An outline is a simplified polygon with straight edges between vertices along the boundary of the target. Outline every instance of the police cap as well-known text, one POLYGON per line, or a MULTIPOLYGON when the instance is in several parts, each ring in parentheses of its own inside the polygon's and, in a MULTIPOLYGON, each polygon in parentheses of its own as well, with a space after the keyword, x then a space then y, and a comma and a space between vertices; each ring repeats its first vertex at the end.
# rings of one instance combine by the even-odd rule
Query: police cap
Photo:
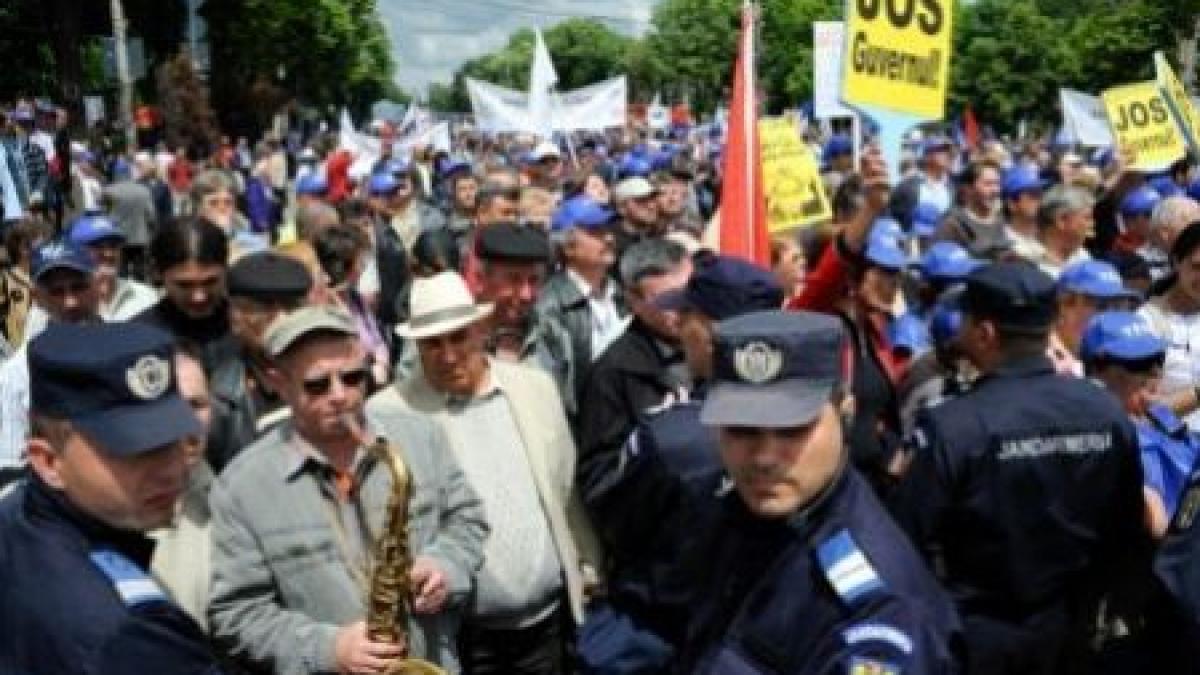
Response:
POLYGON ((660 309, 669 310, 694 309, 714 321, 721 321, 747 313, 779 309, 784 301, 784 291, 771 274, 759 267, 736 257, 713 255, 698 259, 689 281, 684 288, 662 294, 654 300, 654 305, 660 309))
POLYGON ((843 364, 846 351, 845 333, 840 320, 829 315, 806 312, 776 311, 746 314, 717 324, 714 331, 714 370, 713 385, 701 411, 701 422, 707 426, 730 427, 788 428, 807 425, 814 421, 843 377, 843 364))
POLYGON ((965 315, 991 320, 1003 328, 1039 332, 1048 329, 1054 321, 1056 312, 1056 284, 1047 274, 1031 263, 1024 261, 1005 261, 987 265, 978 269, 968 276, 966 288, 962 298, 962 308, 965 315))
POLYGON ((28 356, 31 388, 31 409, 34 414, 69 420, 77 429, 96 442, 107 455, 132 456, 161 447, 202 431, 201 425, 177 389, 171 336, 157 328, 143 323, 125 323, 77 324, 53 323, 31 343, 28 356))

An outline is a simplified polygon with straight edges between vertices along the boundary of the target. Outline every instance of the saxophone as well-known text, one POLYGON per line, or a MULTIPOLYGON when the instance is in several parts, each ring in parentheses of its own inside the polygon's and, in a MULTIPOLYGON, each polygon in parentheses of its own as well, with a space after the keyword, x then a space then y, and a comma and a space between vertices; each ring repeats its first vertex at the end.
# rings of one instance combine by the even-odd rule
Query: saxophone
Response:
MULTIPOLYGON (((384 438, 380 437, 368 445, 369 452, 387 467, 392 479, 392 484, 383 531, 373 547, 374 560, 367 600, 367 635, 371 641, 398 644, 405 640, 407 621, 411 611, 409 573, 413 562, 408 539, 408 513, 411 482, 408 470, 400 456, 384 438)), ((389 665, 385 675, 447 675, 443 668, 424 660, 401 658, 389 665)))

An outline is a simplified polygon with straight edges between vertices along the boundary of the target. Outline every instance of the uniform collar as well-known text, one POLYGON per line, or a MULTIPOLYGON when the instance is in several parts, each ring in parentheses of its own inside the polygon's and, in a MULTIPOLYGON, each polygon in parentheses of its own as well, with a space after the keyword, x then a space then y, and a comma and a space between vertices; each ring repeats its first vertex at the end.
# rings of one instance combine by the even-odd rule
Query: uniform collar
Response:
POLYGON ((115 528, 87 514, 68 500, 65 494, 46 485, 32 470, 24 488, 25 507, 31 519, 42 525, 79 537, 88 550, 106 548, 115 550, 128 558, 144 569, 148 569, 155 546, 154 541, 140 532, 115 528))

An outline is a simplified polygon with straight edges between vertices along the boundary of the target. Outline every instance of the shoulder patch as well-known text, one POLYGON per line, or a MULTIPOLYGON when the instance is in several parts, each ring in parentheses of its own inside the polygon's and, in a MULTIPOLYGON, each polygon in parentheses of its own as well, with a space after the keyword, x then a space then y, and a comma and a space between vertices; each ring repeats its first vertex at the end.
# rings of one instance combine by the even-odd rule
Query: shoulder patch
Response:
POLYGON ((131 608, 139 605, 162 602, 167 602, 168 598, 156 582, 144 571, 122 554, 106 549, 92 551, 90 558, 94 565, 108 578, 126 606, 131 608))
POLYGON ((852 646, 864 643, 882 643, 891 645, 902 653, 907 655, 912 653, 913 645, 911 638, 905 633, 894 626, 878 623, 860 623, 847 628, 842 632, 843 638, 848 646, 852 646))
POLYGON ((848 605, 852 605, 884 589, 884 584, 873 567, 854 541, 848 530, 842 529, 818 546, 816 553, 820 566, 837 595, 848 605))
POLYGON ((849 664, 848 675, 899 675, 903 672, 898 665, 890 662, 878 659, 862 657, 853 657, 849 664))

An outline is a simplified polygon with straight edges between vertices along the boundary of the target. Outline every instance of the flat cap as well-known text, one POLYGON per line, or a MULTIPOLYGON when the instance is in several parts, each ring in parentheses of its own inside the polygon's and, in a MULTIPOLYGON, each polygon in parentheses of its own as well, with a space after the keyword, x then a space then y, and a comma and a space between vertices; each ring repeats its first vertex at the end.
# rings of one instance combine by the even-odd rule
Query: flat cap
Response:
POLYGON ((551 251, 547 236, 539 229, 508 223, 499 223, 484 228, 479 232, 476 246, 479 259, 506 262, 531 263, 550 262, 551 251))
POLYGON ((272 358, 277 358, 285 353, 302 338, 313 333, 323 332, 349 336, 358 336, 357 328, 351 316, 343 310, 330 306, 320 305, 306 307, 281 315, 268 328, 264 338, 265 352, 272 358))
POLYGON ((303 298, 309 291, 313 282, 310 274, 304 264, 292 258, 273 251, 260 251, 243 256, 232 265, 228 273, 228 292, 231 297, 240 297, 263 301, 288 301, 303 298))

